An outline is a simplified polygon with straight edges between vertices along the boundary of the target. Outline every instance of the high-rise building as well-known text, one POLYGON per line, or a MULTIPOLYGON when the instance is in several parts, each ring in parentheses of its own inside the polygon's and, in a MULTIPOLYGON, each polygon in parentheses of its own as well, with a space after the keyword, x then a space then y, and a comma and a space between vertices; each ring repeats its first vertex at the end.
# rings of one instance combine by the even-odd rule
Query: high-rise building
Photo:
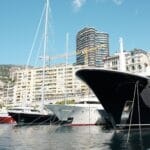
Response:
POLYGON ((108 56, 109 56, 109 37, 108 33, 100 32, 99 33, 96 29, 89 27, 85 27, 77 33, 76 40, 76 49, 77 53, 76 58, 76 64, 79 65, 85 65, 98 67, 102 67, 104 66, 103 59, 108 56))

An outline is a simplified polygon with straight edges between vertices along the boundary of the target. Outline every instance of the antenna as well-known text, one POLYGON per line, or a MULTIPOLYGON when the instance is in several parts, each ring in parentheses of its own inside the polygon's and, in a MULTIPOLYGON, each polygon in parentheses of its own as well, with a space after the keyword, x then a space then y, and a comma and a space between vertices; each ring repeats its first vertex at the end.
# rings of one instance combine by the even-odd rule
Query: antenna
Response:
POLYGON ((121 37, 119 38, 120 46, 120 53, 123 53, 123 38, 121 37))
POLYGON ((68 55, 69 43, 69 33, 67 31, 66 36, 66 67, 68 63, 68 55))
POLYGON ((126 72, 124 71, 126 71, 126 65, 125 54, 123 50, 123 39, 121 36, 119 39, 120 47, 119 58, 120 62, 120 66, 119 67, 120 71, 126 72))

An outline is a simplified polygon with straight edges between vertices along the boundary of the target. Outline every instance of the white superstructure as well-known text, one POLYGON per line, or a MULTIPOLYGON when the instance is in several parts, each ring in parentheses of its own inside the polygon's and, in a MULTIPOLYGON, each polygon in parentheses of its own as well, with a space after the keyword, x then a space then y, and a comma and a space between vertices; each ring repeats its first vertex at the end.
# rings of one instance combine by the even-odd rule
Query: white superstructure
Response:
POLYGON ((95 97, 87 97, 79 100, 81 101, 75 104, 57 105, 55 105, 51 104, 45 106, 54 113, 58 118, 61 122, 62 124, 74 126, 91 125, 99 125, 104 124, 106 123, 107 115, 101 104, 99 102, 97 98, 95 97))

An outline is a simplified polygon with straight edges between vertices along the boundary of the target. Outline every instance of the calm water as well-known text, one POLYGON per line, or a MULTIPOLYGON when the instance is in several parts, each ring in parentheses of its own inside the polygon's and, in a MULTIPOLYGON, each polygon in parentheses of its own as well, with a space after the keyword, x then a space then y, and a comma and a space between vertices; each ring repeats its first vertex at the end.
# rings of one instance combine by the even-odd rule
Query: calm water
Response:
POLYGON ((48 125, 36 126, 24 126, 4 125, 0 125, 0 150, 113 150, 119 150, 123 149, 136 150, 146 150, 144 149, 150 150, 150 132, 147 130, 142 131, 142 136, 140 141, 140 139, 139 132, 137 131, 132 132, 130 136, 129 142, 127 144, 127 131, 125 132, 114 132, 113 130, 109 130, 105 129, 104 128, 99 126, 83 127, 65 127, 48 125))

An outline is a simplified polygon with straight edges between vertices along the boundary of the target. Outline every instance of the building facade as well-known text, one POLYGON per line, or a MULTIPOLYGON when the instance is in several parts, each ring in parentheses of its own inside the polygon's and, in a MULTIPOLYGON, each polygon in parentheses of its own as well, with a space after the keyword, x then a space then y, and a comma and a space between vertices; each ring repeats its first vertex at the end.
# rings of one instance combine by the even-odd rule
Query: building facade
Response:
POLYGON ((14 99, 16 103, 21 102, 26 102, 24 103, 36 102, 40 101, 42 97, 42 89, 44 92, 44 98, 45 100, 58 99, 63 99, 66 97, 70 97, 83 96, 88 94, 89 90, 89 88, 81 81, 75 76, 75 72, 79 69, 86 67, 84 66, 67 65, 62 64, 61 65, 57 65, 45 68, 44 87, 42 86, 43 84, 43 69, 41 68, 36 68, 26 69, 15 72, 14 76, 16 81, 15 80, 14 93, 14 99))
POLYGON ((76 64, 79 65, 84 65, 98 67, 102 67, 104 66, 103 59, 108 56, 109 56, 109 37, 108 33, 100 32, 99 33, 96 29, 92 28, 85 27, 77 33, 76 40, 76 54, 77 52, 76 59, 76 64))
MULTIPOLYGON (((126 71, 133 73, 142 73, 147 72, 149 67, 150 67, 150 53, 147 52, 141 49, 135 49, 129 52, 125 52, 125 59, 126 67, 126 71)), ((104 68, 107 69, 119 70, 120 66, 119 54, 115 54, 114 56, 111 56, 104 59, 104 68)))

